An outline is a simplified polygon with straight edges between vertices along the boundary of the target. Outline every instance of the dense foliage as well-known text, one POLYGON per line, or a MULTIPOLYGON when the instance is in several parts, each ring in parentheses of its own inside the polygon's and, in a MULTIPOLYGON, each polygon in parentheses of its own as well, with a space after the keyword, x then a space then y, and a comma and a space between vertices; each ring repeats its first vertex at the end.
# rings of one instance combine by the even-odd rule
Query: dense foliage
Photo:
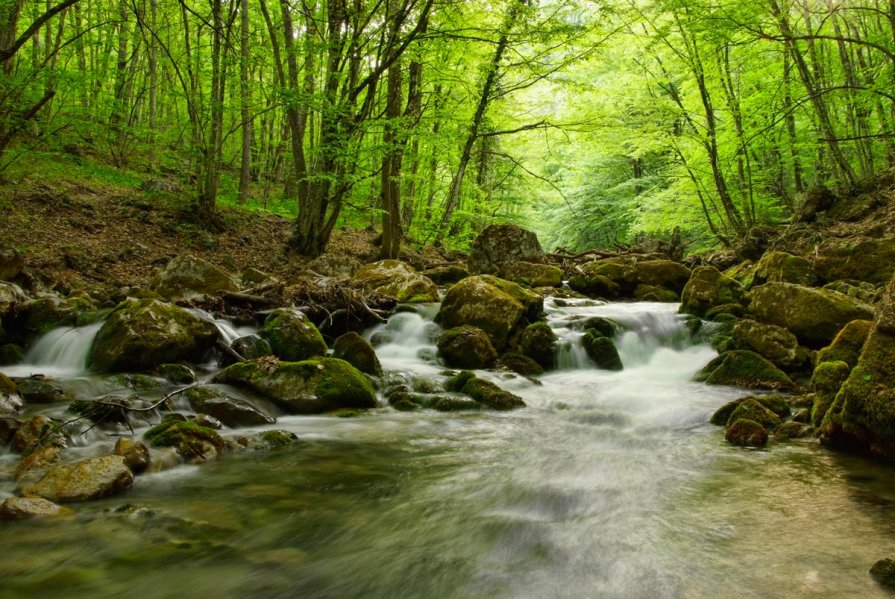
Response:
POLYGON ((291 245, 306 256, 321 253, 335 225, 382 223, 384 256, 395 256, 403 238, 463 245, 480 227, 495 220, 517 221, 536 229, 550 244, 575 249, 632 242, 639 234, 668 235, 678 228, 689 241, 706 246, 733 241, 755 225, 788 218, 802 192, 818 185, 847 190, 892 165, 895 155, 895 3, 876 0, 505 0, 490 2, 439 0, 1 0, 0 5, 0 169, 33 149, 87 153, 118 166, 181 179, 191 215, 210 228, 223 226, 215 211, 222 200, 271 206, 285 199, 296 217, 291 245))

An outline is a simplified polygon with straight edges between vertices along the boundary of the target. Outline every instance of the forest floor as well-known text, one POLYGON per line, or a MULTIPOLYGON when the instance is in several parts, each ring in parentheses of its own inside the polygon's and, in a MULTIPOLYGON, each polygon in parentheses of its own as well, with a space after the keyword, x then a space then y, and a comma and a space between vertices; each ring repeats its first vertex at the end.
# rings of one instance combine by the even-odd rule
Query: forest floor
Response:
MULTIPOLYGON (((287 280, 308 269, 325 275, 348 276, 360 265, 377 259, 379 250, 373 228, 336 228, 326 253, 312 261, 288 250, 292 219, 254 207, 220 206, 220 212, 227 230, 215 234, 194 223, 187 212, 187 192, 168 180, 146 176, 141 180, 127 173, 75 164, 66 168, 64 155, 48 166, 44 159, 29 170, 24 166, 0 183, 0 207, 4 216, 0 229, 0 247, 14 247, 24 255, 28 269, 46 285, 64 293, 83 288, 104 295, 124 286, 146 286, 157 269, 179 254, 193 253, 235 274, 250 266, 287 280)), ((423 253, 406 244, 401 257, 420 268, 446 260, 430 247, 423 253)))

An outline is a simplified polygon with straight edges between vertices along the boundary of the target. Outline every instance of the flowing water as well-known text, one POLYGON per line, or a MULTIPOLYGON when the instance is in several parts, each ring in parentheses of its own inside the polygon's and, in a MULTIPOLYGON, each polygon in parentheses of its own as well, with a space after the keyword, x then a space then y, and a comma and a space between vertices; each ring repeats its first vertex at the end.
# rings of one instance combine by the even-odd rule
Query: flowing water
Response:
MULTIPOLYGON (((579 302, 560 307, 548 301, 548 319, 563 341, 564 367, 535 381, 493 373, 484 374, 525 399, 529 408, 507 413, 401 413, 385 408, 357 418, 281 417, 276 427, 294 431, 304 440, 302 446, 266 454, 231 454, 206 466, 187 466, 139 477, 128 494, 78 506, 75 519, 0 524, 2 597, 479 597, 742 598, 887 596, 867 576, 869 566, 895 548, 895 488, 889 468, 827 452, 811 441, 773 446, 764 452, 728 447, 719 428, 705 424, 713 409, 743 392, 690 382, 692 375, 715 355, 709 347, 689 345, 674 305, 579 302), (616 340, 626 370, 612 373, 594 369, 576 348, 576 320, 595 315, 609 316, 625 327, 616 340)), ((438 377, 430 314, 403 313, 370 333, 385 367, 412 376, 438 377)), ((108 452, 111 440, 80 449, 84 454, 108 452)), ((0 493, 12 492, 11 483, 0 483, 0 493)))

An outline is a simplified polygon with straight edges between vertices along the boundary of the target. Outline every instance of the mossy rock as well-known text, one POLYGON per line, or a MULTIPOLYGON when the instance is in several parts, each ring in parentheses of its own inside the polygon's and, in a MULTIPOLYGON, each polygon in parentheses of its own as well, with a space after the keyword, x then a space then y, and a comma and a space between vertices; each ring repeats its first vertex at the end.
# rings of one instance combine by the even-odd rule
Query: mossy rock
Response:
POLYGON ((720 355, 712 361, 696 376, 695 380, 712 385, 726 385, 762 389, 792 389, 794 385, 790 378, 772 363, 758 354, 747 350, 734 350, 720 355))
POLYGON ((373 408, 377 405, 375 391, 365 376, 346 361, 334 358, 326 358, 296 362, 278 362, 269 358, 263 358, 258 360, 237 363, 226 368, 216 375, 215 382, 231 384, 249 389, 270 400, 289 413, 300 414, 321 413, 346 408, 373 408))
POLYGON ((861 350, 868 337, 873 324, 870 320, 854 320, 845 325, 839 332, 830 345, 820 350, 817 355, 817 363, 840 361, 845 362, 850 368, 856 365, 860 356, 861 350))
POLYGON ((282 360, 292 362, 306 360, 313 358, 326 356, 328 348, 321 334, 316 327, 303 313, 287 309, 277 309, 270 313, 265 320, 264 326, 259 330, 259 336, 267 340, 275 356, 282 360))
POLYGON ((521 408, 527 406, 520 397, 502 389, 492 382, 474 377, 466 382, 461 391, 464 394, 488 408, 500 411, 506 411, 521 408))
POLYGON ((569 279, 569 287, 575 291, 591 298, 606 299, 615 299, 621 296, 621 289, 619 285, 609 278, 603 275, 596 275, 588 276, 584 274, 576 274, 569 279))
POLYGON ((848 378, 851 370, 848 364, 842 361, 820 362, 815 369, 811 381, 811 385, 815 392, 814 400, 811 413, 811 422, 817 429, 821 426, 823 421, 833 404, 836 396, 844 383, 848 378))
POLYGON ((275 450, 291 446, 301 442, 299 438, 294 432, 282 430, 266 430, 258 433, 251 437, 248 447, 255 450, 275 450))
POLYGON ((761 323, 751 320, 739 320, 734 326, 732 332, 733 346, 738 349, 744 349, 753 351, 769 360, 782 369, 790 369, 802 366, 807 355, 800 350, 797 338, 786 329, 778 326, 761 323))
POLYGON ((121 492, 130 487, 135 479, 122 456, 104 456, 81 460, 68 464, 53 466, 39 481, 32 483, 25 483, 17 490, 19 495, 41 497, 59 503, 93 500, 121 492))
POLYGON ((240 356, 245 360, 252 360, 266 356, 270 356, 274 355, 269 342, 258 335, 247 335, 236 339, 231 344, 231 348, 240 356))
POLYGON ((370 343, 356 332, 349 332, 336 339, 333 345, 333 352, 332 357, 344 360, 362 372, 377 377, 383 374, 382 368, 374 349, 370 343))
POLYGON ((633 299, 640 301, 649 302, 676 303, 680 301, 680 293, 660 286, 642 284, 637 286, 633 293, 633 299))
POLYGON ((519 261, 509 265, 503 270, 503 276, 508 280, 526 287, 533 288, 544 287, 553 288, 560 287, 562 283, 563 272, 561 268, 552 265, 523 262, 519 261))
POLYGON ((437 344, 439 356, 447 366, 466 369, 475 369, 490 368, 497 359, 497 352, 494 348, 488 335, 477 327, 465 325, 444 331, 439 337, 437 344))
POLYGON ((216 431, 189 421, 165 421, 152 427, 144 433, 144 438, 152 447, 173 447, 185 460, 206 460, 216 457, 224 448, 224 441, 216 431))
POLYGON ((870 576, 879 584, 884 587, 891 589, 895 589, 895 560, 887 558, 876 561, 869 571, 870 576))
POLYGON ((441 396, 431 404, 432 409, 443 412, 477 411, 482 409, 482 406, 479 402, 472 399, 448 396, 441 396))
POLYGON ((810 347, 816 347, 829 344, 844 326, 853 320, 867 320, 872 318, 874 311, 872 307, 840 293, 786 283, 769 283, 752 289, 750 309, 758 321, 783 327, 794 333, 801 343, 810 347))
POLYGON ((3 373, 0 373, 0 395, 7 396, 17 394, 17 386, 15 382, 3 373))
POLYGON ((527 356, 513 352, 508 352, 500 357, 496 365, 500 369, 511 371, 524 376, 537 376, 544 373, 544 369, 536 362, 527 356))
POLYGON ((491 224, 481 231, 473 242, 468 259, 470 271, 479 274, 499 274, 510 265, 517 262, 544 263, 545 254, 535 233, 514 224, 491 224))
POLYGON ((404 262, 396 260, 383 260, 362 266, 351 278, 350 285, 356 288, 376 292, 393 297, 402 303, 425 303, 438 301, 438 288, 436 284, 404 262))
POLYGON ((107 319, 95 337, 89 363, 92 369, 99 372, 110 372, 150 370, 160 364, 178 361, 200 362, 213 346, 220 335, 217 326, 178 307, 155 300, 141 300, 124 304, 107 319))
POLYGON ((614 338, 622 329, 621 325, 614 321, 605 317, 596 316, 571 323, 573 328, 583 330, 593 330, 600 336, 614 338))
POLYGON ((769 251, 762 256, 755 268, 753 276, 753 286, 757 286, 772 282, 791 283, 801 285, 812 285, 815 279, 813 264, 804 258, 780 251, 769 251))
POLYGON ((17 364, 23 361, 25 356, 25 351, 21 346, 11 343, 0 346, 0 365, 8 365, 17 364))
POLYGON ((727 424, 728 426, 740 419, 747 419, 758 423, 767 429, 774 429, 782 423, 782 419, 775 413, 764 406, 753 398, 747 398, 739 404, 729 417, 727 424))
POLYGON ((781 419, 788 417, 791 412, 790 408, 783 396, 776 394, 771 394, 767 395, 761 395, 747 396, 728 402, 715 411, 710 419, 710 423, 719 426, 726 426, 731 419, 731 415, 735 412, 740 405, 747 401, 754 401, 775 414, 781 419))
POLYGON ((527 325, 538 320, 543 309, 543 298, 511 282, 487 275, 481 275, 466 278, 453 286, 447 291, 435 320, 446 329, 469 325, 479 328, 486 333, 495 349, 499 352, 519 336, 527 325))
POLYGON ((737 281, 747 289, 752 287, 754 273, 755 267, 755 263, 751 260, 745 260, 723 271, 724 275, 737 281))
POLYGON ((213 295, 220 291, 234 292, 239 290, 239 286, 233 278, 226 272, 205 260, 192 255, 182 255, 171 260, 156 276, 152 282, 153 291, 170 300, 189 299, 195 299, 213 295))
POLYGON ((730 443, 739 446, 760 448, 766 446, 768 439, 768 432, 762 425, 754 421, 746 419, 739 419, 728 426, 725 432, 725 439, 730 443))
POLYGON ((588 329, 582 338, 582 344, 588 356, 596 365, 599 369, 614 371, 620 371, 624 368, 618 352, 612 339, 601 335, 593 329, 588 329))
POLYGON ((207 386, 199 386, 187 390, 184 394, 193 410, 198 413, 214 417, 224 425, 233 428, 271 424, 275 422, 274 418, 245 400, 230 397, 222 391, 207 386))
POLYGON ((742 304, 734 303, 727 304, 723 304, 710 309, 705 313, 705 319, 711 321, 716 321, 720 317, 722 321, 730 320, 731 316, 740 319, 745 316, 745 309, 742 304))
POLYGON ((710 309, 727 304, 741 304, 745 296, 745 288, 737 281, 724 275, 714 267, 708 266, 703 266, 695 269, 683 289, 681 296, 681 312, 700 316, 704 316, 710 309))
POLYGON ((558 338, 549 325, 543 322, 540 322, 529 325, 522 334, 519 345, 519 349, 522 354, 531 359, 545 369, 552 369, 555 365, 555 357, 558 338))
POLYGON ((63 299, 55 297, 43 297, 16 305, 14 318, 5 320, 6 330, 13 336, 21 340, 28 340, 45 334, 55 328, 63 326, 74 326, 82 312, 95 310, 93 303, 83 298, 71 298, 63 299))
POLYGON ((849 279, 845 279, 836 281, 823 285, 823 289, 838 292, 851 297, 868 304, 876 304, 881 298, 883 289, 871 283, 849 279))
POLYGON ((784 441, 806 437, 811 433, 812 429, 811 427, 794 421, 784 422, 773 431, 775 440, 784 441))
POLYGON ((123 373, 109 378, 109 382, 113 385, 120 388, 124 388, 136 391, 148 391, 160 388, 163 384, 154 377, 137 373, 123 373))
POLYGON ((464 370, 446 379, 444 386, 445 390, 452 392, 460 392, 468 381, 476 378, 474 373, 468 370, 464 370))
POLYGON ((160 376, 164 377, 169 381, 176 384, 190 384, 196 381, 196 375, 192 368, 184 364, 169 363, 160 365, 157 370, 160 376))
POLYGON ((430 268, 421 273, 438 285, 451 285, 458 282, 466 277, 470 276, 468 269, 459 265, 448 265, 430 268))
POLYGON ((843 238, 829 237, 817 246, 814 259, 818 276, 824 283, 844 279, 852 279, 877 284, 885 284, 890 280, 895 272, 895 239, 888 235, 879 238, 863 237, 851 235, 843 238))

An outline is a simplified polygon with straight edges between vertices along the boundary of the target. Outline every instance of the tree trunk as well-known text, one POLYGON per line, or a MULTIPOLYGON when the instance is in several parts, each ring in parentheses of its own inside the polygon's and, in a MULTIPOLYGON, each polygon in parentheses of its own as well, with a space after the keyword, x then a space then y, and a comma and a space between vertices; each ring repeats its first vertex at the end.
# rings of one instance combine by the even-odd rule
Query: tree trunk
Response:
POLYGON ((249 62, 249 0, 241 0, 240 9, 241 16, 240 43, 240 111, 242 135, 240 176, 238 196, 238 203, 243 206, 247 200, 251 178, 252 121, 250 115, 249 62))

